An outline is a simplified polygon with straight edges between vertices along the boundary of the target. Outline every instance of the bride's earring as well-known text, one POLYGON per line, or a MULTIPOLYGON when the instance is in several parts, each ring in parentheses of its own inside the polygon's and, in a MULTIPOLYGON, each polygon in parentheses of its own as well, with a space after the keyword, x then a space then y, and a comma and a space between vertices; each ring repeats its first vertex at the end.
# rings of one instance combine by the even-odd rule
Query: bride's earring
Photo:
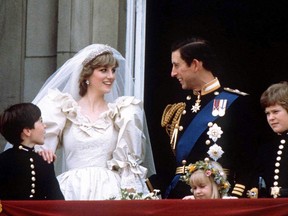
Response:
POLYGON ((85 82, 88 86, 90 84, 89 80, 86 80, 85 82))

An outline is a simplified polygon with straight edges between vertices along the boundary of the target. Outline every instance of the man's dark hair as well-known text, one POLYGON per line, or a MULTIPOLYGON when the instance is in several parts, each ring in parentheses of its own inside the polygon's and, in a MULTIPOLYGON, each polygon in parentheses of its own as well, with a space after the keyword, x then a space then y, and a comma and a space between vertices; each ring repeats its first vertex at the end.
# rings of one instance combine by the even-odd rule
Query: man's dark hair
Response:
POLYGON ((0 119, 0 132, 8 142, 14 145, 19 145, 22 143, 21 134, 24 128, 34 129, 34 124, 38 121, 41 116, 41 112, 39 108, 35 105, 31 103, 20 103, 11 106, 8 108, 1 114, 0 119))
POLYGON ((190 66, 193 60, 196 59, 202 62, 205 69, 210 71, 214 73, 215 72, 217 71, 217 63, 216 56, 209 43, 209 42, 201 38, 194 37, 192 38, 187 39, 180 41, 178 41, 172 45, 171 49, 171 53, 172 52, 179 50, 182 59, 186 62, 188 66, 190 66))

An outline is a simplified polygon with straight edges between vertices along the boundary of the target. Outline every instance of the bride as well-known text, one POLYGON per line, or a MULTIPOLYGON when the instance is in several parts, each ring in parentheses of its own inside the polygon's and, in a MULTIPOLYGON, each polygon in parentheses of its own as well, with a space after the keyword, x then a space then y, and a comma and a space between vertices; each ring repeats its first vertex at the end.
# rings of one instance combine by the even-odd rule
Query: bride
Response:
POLYGON ((125 82, 128 78, 124 75, 125 60, 118 51, 106 45, 100 44, 92 44, 83 49, 70 59, 49 78, 33 101, 41 109, 43 121, 46 125, 46 131, 45 144, 36 148, 48 162, 52 162, 58 148, 63 150, 63 160, 60 160, 64 172, 57 177, 62 191, 66 200, 94 200, 121 199, 121 189, 132 189, 139 193, 148 194, 149 192, 144 180, 155 172, 153 157, 142 102, 133 96, 123 96, 125 82))

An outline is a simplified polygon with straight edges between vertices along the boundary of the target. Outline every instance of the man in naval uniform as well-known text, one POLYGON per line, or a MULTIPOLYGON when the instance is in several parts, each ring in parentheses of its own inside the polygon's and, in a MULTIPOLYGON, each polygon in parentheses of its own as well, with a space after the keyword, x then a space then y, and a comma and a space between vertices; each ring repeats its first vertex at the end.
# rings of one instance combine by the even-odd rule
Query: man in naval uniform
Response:
POLYGON ((246 197, 246 190, 250 188, 249 182, 253 167, 252 165, 256 150, 256 146, 257 140, 255 122, 253 118, 256 114, 252 105, 249 101, 249 95, 241 91, 222 87, 220 81, 216 76, 216 63, 215 56, 208 42, 200 38, 193 38, 178 43, 172 46, 172 53, 171 57, 173 68, 172 66, 171 76, 178 79, 183 89, 190 93, 182 102, 168 105, 165 109, 163 113, 161 125, 165 127, 170 139, 170 144, 176 160, 175 175, 171 178, 171 182, 163 196, 166 198, 182 198, 187 195, 191 195, 190 187, 180 180, 180 176, 184 174, 184 166, 207 157, 220 163, 226 170, 231 187, 230 196, 246 197))
POLYGON ((270 138, 265 137, 259 149, 259 152, 257 156, 258 162, 256 169, 258 174, 254 180, 254 190, 249 191, 249 195, 256 198, 270 197, 277 198, 288 198, 288 169, 287 171, 288 163, 288 118, 288 82, 281 82, 279 83, 273 84, 266 89, 262 94, 260 99, 260 103, 265 112, 267 121, 271 131, 270 138), (259 195, 256 193, 258 188, 259 195))

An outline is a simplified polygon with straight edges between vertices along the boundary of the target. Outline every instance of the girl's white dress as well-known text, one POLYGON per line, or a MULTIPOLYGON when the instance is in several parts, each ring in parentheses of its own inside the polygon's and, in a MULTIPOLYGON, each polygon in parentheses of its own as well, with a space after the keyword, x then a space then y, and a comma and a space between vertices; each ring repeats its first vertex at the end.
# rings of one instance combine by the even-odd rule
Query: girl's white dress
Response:
POLYGON ((109 109, 100 116, 95 122, 91 122, 88 117, 82 114, 80 107, 70 94, 61 92, 57 90, 50 90, 48 95, 37 104, 41 109, 43 121, 46 125, 45 145, 37 147, 55 150, 58 146, 63 148, 64 172, 57 177, 59 181, 61 189, 66 200, 97 200, 120 199, 121 195, 120 188, 134 188, 137 192, 141 192, 145 194, 149 193, 145 181, 147 169, 141 165, 144 158, 146 146, 145 137, 142 130, 143 122, 143 111, 141 101, 131 96, 124 96, 119 98, 113 103, 108 104, 109 109))

